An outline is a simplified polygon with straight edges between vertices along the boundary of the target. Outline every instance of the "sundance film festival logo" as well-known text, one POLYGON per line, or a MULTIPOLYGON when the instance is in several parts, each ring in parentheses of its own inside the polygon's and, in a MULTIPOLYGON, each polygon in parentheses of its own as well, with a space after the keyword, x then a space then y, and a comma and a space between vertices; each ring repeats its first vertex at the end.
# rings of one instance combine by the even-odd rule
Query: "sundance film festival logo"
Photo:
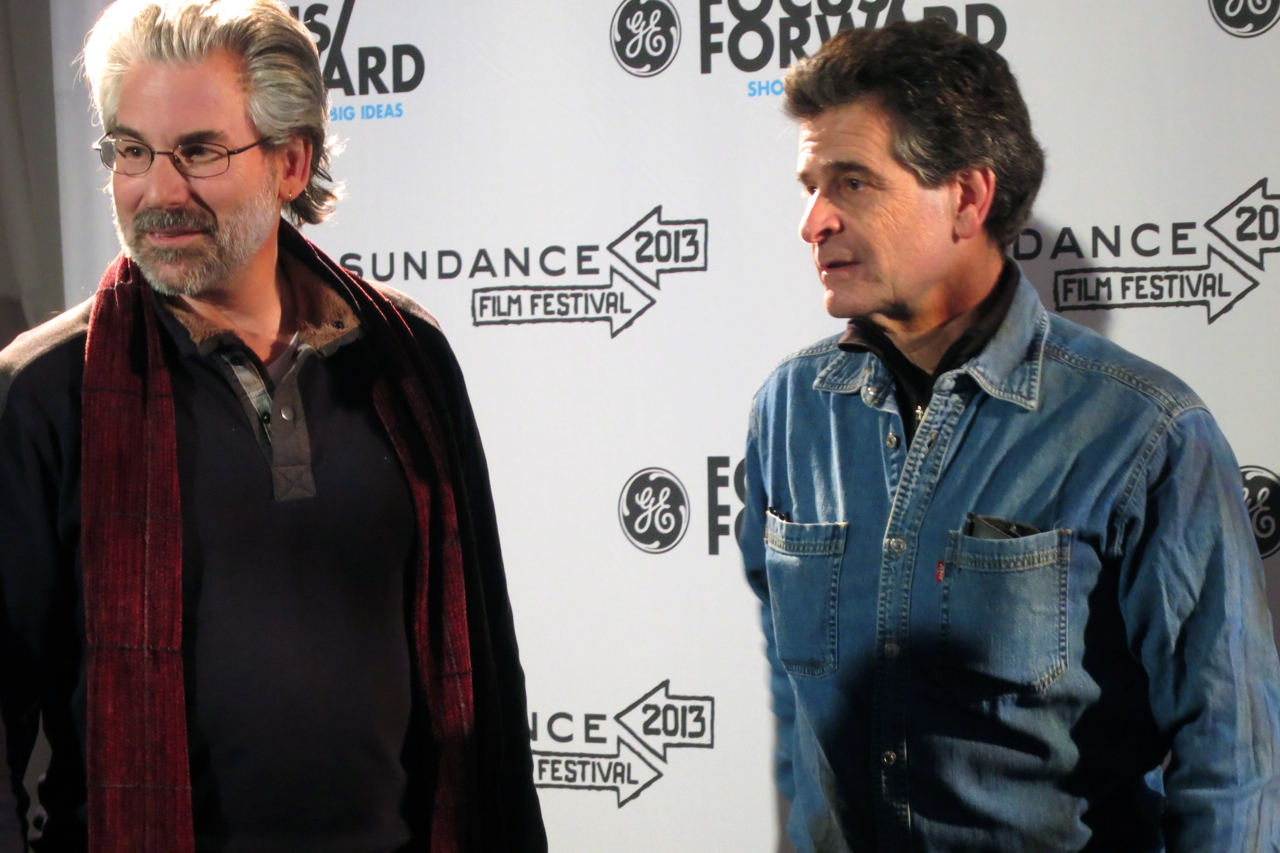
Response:
POLYGON ((1241 470, 1245 503, 1260 552, 1263 557, 1269 557, 1280 550, 1280 478, 1269 470, 1258 466, 1243 466, 1241 470))
POLYGON ((1209 4, 1216 21, 1222 29, 1234 36, 1245 38, 1257 36, 1272 28, 1280 16, 1280 0, 1210 0, 1209 4))
POLYGON ((1274 287, 1280 274, 1280 259, 1267 257, 1280 252, 1280 193, 1271 193, 1268 178, 1262 178, 1207 220, 1094 225, 1087 229, 1078 225, 1049 230, 1038 227, 1025 228, 1011 250, 1017 261, 1047 260, 1051 264, 1072 267, 1052 270, 1054 310, 1061 312, 1106 309, 1205 307, 1207 323, 1215 322, 1260 287, 1274 287), (1123 263, 1111 263, 1110 258, 1126 258, 1123 263))
POLYGON ((667 678, 611 718, 607 713, 576 713, 563 709, 550 714, 531 712, 529 729, 534 761, 535 788, 613 792, 618 809, 631 802, 665 775, 662 768, 670 770, 671 749, 693 748, 714 749, 715 697, 673 694, 667 678))
POLYGON ((611 42, 614 55, 624 70, 636 76, 645 77, 656 75, 666 69, 675 57, 680 44, 681 28, 678 15, 670 0, 624 0, 615 12, 611 27, 611 42))
POLYGON ((642 551, 655 554, 670 551, 681 541, 689 525, 689 498, 682 483, 673 473, 660 468, 647 468, 630 477, 622 492, 619 502, 619 518, 623 531, 630 542, 642 551))
POLYGON ((523 240, 482 247, 374 247, 380 251, 348 251, 339 253, 339 263, 352 273, 378 282, 434 279, 442 284, 454 280, 471 287, 472 325, 499 328, 533 323, 562 327, 568 324, 605 324, 614 338, 647 314, 670 283, 671 274, 708 271, 708 219, 668 218, 659 204, 611 241, 580 239, 530 245, 523 240))

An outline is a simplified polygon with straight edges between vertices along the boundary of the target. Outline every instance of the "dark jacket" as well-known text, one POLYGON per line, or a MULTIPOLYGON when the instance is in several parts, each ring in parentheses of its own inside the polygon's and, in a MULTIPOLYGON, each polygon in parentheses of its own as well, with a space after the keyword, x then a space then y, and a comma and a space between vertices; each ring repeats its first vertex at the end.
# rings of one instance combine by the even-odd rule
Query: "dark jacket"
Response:
MULTIPOLYGON (((2 745, 13 784, 0 794, 7 818, 18 811, 24 824, 28 800, 21 784, 41 718, 53 753, 47 777, 41 788, 41 803, 49 815, 38 850, 83 850, 86 802, 84 760, 85 707, 84 624, 79 547, 80 481, 80 391, 91 300, 21 337, 0 354, 0 703, 6 736, 2 745)), ((496 767, 514 850, 545 850, 546 844, 532 778, 524 690, 485 460, 461 373, 449 345, 432 318, 407 296, 384 290, 408 322, 428 362, 436 368, 450 403, 450 419, 463 460, 461 498, 476 533, 479 572, 468 587, 468 599, 483 610, 496 677, 487 696, 477 696, 477 706, 492 717, 488 729, 501 735, 477 746, 482 761, 496 767)), ((168 315, 162 325, 170 331, 166 359, 177 377, 189 363, 212 362, 210 345, 190 323, 178 324, 168 315)), ((330 386, 356 383, 337 355, 309 376, 315 393, 302 392, 311 419, 312 401, 330 386)), ((358 352, 358 332, 322 342, 320 365, 337 351, 358 352)), ((304 255, 311 249, 294 230, 281 227, 281 258, 304 255)), ((184 563, 184 638, 200 590, 184 563)), ((321 265, 307 267, 344 300, 344 284, 321 265)), ((184 538, 199 498, 189 501, 190 483, 183 483, 184 538)), ((403 750, 410 786, 430 782, 415 778, 414 749, 403 750)), ((228 372, 222 393, 246 403, 243 391, 228 372)), ((417 706, 408 738, 421 737, 427 727, 417 706)), ((200 743, 191 743, 192 761, 199 761, 200 743)), ((244 412, 246 434, 256 426, 244 412)), ((219 449, 202 446, 201 452, 216 455, 219 449)), ((185 466, 182 451, 180 412, 180 466, 185 466)))

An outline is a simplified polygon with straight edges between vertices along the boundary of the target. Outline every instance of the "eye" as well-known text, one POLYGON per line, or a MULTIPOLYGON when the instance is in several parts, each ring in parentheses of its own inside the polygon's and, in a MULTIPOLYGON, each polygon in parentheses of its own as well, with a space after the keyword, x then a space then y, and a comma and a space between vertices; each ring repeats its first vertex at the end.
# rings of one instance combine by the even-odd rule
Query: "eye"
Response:
POLYGON ((136 160, 145 159, 149 154, 149 149, 144 145, 140 143, 129 141, 117 141, 114 146, 118 156, 128 160, 136 160))
POLYGON ((194 163, 206 163, 218 158, 221 152, 216 148, 200 143, 190 143, 180 146, 179 156, 188 161, 194 163))
POLYGON ((845 178, 845 187, 853 191, 859 191, 865 187, 865 183, 859 179, 855 178, 845 178))

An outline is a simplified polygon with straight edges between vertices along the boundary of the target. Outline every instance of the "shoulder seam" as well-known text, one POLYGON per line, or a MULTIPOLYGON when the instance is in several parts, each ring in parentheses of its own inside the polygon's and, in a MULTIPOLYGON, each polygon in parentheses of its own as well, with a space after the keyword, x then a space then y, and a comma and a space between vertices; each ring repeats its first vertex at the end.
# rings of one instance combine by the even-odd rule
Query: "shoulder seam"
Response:
POLYGON ((8 395, 16 378, 41 358, 85 336, 88 329, 88 318, 95 295, 87 300, 44 323, 22 333, 0 352, 0 417, 5 413, 8 395))
POLYGON ((834 351, 838 351, 838 344, 839 336, 833 336, 787 355, 777 362, 774 368, 775 372, 779 368, 791 361, 809 357, 824 355, 834 351))
POLYGON ((372 287, 394 304, 396 308, 428 323, 438 331, 443 331, 437 319, 419 303, 411 297, 397 289, 381 283, 369 283, 372 287))
POLYGON ((1163 388, 1120 366, 1082 357, 1050 341, 1045 341, 1044 354, 1058 361, 1076 368, 1100 374, 1132 388, 1156 403, 1165 415, 1172 419, 1187 411, 1198 408, 1206 408, 1202 400, 1192 390, 1182 394, 1173 394, 1163 388))

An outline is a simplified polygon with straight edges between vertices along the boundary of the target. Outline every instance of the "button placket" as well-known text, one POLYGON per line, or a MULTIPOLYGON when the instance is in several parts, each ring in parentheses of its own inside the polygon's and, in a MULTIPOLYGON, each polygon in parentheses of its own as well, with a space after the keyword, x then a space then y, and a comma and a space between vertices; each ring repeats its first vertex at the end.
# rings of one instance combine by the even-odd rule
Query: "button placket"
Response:
POLYGON ((276 417, 272 471, 273 487, 277 501, 292 500, 314 496, 316 491, 312 468, 312 451, 299 384, 300 375, 304 362, 317 351, 305 343, 300 343, 293 362, 275 389, 273 410, 276 417))
POLYGON ((898 461, 902 470, 890 489, 891 503, 883 541, 881 590, 876 627, 881 653, 877 662, 883 673, 875 718, 876 757, 880 766, 880 801, 892 826, 885 825, 886 837, 892 836, 909 823, 910 806, 905 789, 906 743, 901 725, 901 711, 909 696, 904 679, 906 649, 910 641, 912 602, 917 556, 912 550, 921 529, 921 521, 937 489, 944 457, 934 451, 945 451, 965 408, 963 396, 952 393, 954 382, 942 382, 917 430, 917 439, 908 445, 892 427, 884 432, 886 472, 898 461), (903 453, 897 453, 890 436, 897 436, 903 453))

